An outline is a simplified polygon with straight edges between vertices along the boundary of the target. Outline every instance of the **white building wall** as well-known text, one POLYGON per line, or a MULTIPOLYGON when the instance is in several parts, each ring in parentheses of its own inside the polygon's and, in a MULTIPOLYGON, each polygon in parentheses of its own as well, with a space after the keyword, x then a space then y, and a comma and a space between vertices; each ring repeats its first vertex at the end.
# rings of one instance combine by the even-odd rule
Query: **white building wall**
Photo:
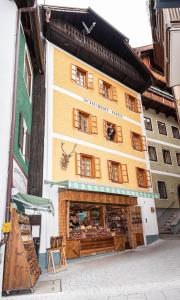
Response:
MULTIPOLYGON (((16 29, 17 17, 17 9, 16 5, 13 1, 1 0, 0 19, 0 38, 1 42, 0 51, 0 62, 1 70, 0 74, 1 96, 0 121, 0 135, 1 139, 0 156, 0 168, 1 172, 0 181, 0 232, 4 221, 5 210, 6 196, 7 185, 8 169, 9 148, 10 136, 11 120, 12 108, 13 86, 14 74, 15 52, 16 29)), ((3 268, 4 246, 0 250, 0 290, 1 292, 2 280, 3 268)))

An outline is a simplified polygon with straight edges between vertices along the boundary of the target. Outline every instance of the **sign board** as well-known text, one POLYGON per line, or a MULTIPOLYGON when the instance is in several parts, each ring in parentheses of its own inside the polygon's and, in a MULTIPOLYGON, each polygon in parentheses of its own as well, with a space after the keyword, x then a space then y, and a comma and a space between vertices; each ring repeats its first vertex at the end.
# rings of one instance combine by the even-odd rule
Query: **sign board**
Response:
POLYGON ((14 187, 20 192, 24 194, 28 193, 27 192, 27 179, 26 177, 19 166, 15 160, 13 160, 13 187, 14 187))

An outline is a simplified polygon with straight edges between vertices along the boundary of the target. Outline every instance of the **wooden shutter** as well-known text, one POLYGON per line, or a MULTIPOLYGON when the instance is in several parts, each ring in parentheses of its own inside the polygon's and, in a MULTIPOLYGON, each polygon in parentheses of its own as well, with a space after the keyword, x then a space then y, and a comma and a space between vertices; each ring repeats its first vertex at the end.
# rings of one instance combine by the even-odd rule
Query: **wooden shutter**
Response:
POLYGON ((102 80, 99 80, 99 93, 103 95, 104 95, 103 82, 102 80))
POLYGON ((104 119, 103 123, 104 133, 105 138, 107 139, 107 123, 104 119))
POLYGON ((79 110, 74 108, 73 109, 73 127, 78 128, 79 128, 79 110))
POLYGON ((138 186, 141 186, 141 181, 139 168, 136 168, 136 173, 138 186))
POLYGON ((77 79, 77 66, 73 64, 71 64, 71 79, 74 81, 78 80, 77 79))
POLYGON ((130 107, 130 103, 129 96, 126 92, 125 95, 126 107, 130 108, 128 107, 130 107))
POLYGON ((24 134, 23 119, 23 115, 24 114, 20 113, 19 118, 19 130, 18 143, 19 147, 21 150, 22 152, 23 150, 23 146, 24 134))
POLYGON ((89 89, 93 89, 93 75, 90 73, 88 73, 88 78, 87 76, 88 83, 88 87, 89 89))
POLYGON ((140 100, 135 98, 136 103, 135 101, 136 112, 141 113, 142 112, 141 108, 141 104, 140 100))
POLYGON ((152 185, 151 178, 151 174, 149 170, 146 170, 146 177, 147 187, 151 187, 152 185))
POLYGON ((90 115, 91 130, 92 135, 93 134, 97 134, 98 132, 97 121, 97 117, 92 115, 90 115))
POLYGON ((147 145, 145 136, 141 136, 142 152, 143 151, 147 151, 147 145))
POLYGON ((108 172, 108 176, 111 181, 112 179, 112 162, 108 160, 107 162, 108 172))
POLYGON ((97 178, 101 178, 101 167, 100 158, 94 157, 94 177, 97 178))
POLYGON ((81 175, 81 154, 79 153, 75 153, 75 167, 76 175, 81 175))
POLYGON ((115 87, 111 86, 112 98, 113 101, 117 101, 117 92, 115 87))
POLYGON ((128 173, 127 168, 127 164, 121 164, 121 168, 122 178, 122 182, 124 183, 128 183, 129 181, 128 173))
POLYGON ((28 163, 29 162, 30 156, 30 135, 27 131, 26 134, 26 142, 25 155, 25 159, 28 163))
POLYGON ((122 127, 120 126, 116 126, 116 142, 118 143, 122 143, 123 141, 122 131, 122 127))

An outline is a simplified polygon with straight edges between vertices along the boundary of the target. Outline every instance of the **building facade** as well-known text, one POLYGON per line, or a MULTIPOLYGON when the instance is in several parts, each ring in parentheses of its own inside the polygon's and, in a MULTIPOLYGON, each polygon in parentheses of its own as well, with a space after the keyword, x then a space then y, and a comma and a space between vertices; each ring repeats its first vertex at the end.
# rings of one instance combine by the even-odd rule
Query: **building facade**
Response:
POLYGON ((144 63, 145 63, 153 75, 153 85, 148 90, 143 93, 142 99, 146 132, 148 145, 148 151, 152 176, 153 188, 154 192, 159 193, 159 198, 155 200, 156 207, 160 232, 168 231, 164 223, 166 223, 166 219, 172 217, 172 222, 179 216, 178 210, 180 206, 180 160, 180 133, 177 119, 175 102, 170 90, 166 85, 165 76, 160 71, 154 60, 154 54, 153 47, 151 46, 141 47, 136 49, 144 63))
MULTIPOLYGON (((42 221, 44 228, 41 240, 40 255, 43 259, 52 235, 62 235, 67 239, 68 257, 75 257, 86 253, 97 252, 97 249, 89 249, 81 245, 79 250, 73 252, 73 248, 79 247, 76 234, 80 234, 78 240, 87 239, 87 230, 83 231, 83 222, 89 224, 89 237, 101 235, 109 236, 111 231, 124 233, 125 245, 132 248, 138 245, 150 242, 158 238, 156 215, 154 208, 154 199, 156 195, 152 193, 151 182, 147 157, 144 122, 142 112, 140 93, 150 83, 150 75, 130 47, 125 37, 118 33, 92 10, 65 9, 60 7, 54 8, 45 6, 43 12, 46 17, 44 30, 47 39, 46 46, 46 78, 47 82, 44 169, 44 196, 52 199, 55 207, 55 217, 43 217, 42 221), (99 26, 94 28, 90 38, 80 28, 82 24, 81 19, 85 22, 99 22, 99 26), (115 43, 108 47, 110 38, 101 35, 106 29, 111 35, 115 35, 115 43), (121 44, 122 56, 115 54, 115 44, 118 40, 121 44), (135 229, 132 220, 133 212, 139 220, 135 229), (73 231, 75 224, 79 223, 78 230, 73 231), (74 221, 78 216, 78 222, 74 221)), ((108 245, 102 244, 99 249, 107 249, 108 245)), ((109 249, 114 246, 109 244, 109 249)))

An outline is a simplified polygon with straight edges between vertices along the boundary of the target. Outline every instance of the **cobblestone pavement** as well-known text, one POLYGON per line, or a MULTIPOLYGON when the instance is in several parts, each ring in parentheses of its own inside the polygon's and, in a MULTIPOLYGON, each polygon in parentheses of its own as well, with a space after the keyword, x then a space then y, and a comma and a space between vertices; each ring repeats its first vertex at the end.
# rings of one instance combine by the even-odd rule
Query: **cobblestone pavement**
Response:
MULTIPOLYGON (((26 297, 26 299, 30 298, 36 300, 42 299, 82 300, 139 300, 143 299, 154 300, 180 300, 180 240, 160 240, 147 247, 140 247, 134 250, 128 250, 124 252, 115 252, 110 254, 94 256, 83 258, 68 264, 68 269, 56 274, 42 274, 40 280, 44 281, 49 280, 56 280, 61 279, 62 285, 62 292, 43 295, 35 294, 26 297)), ((11 300, 19 298, 24 300, 25 296, 21 297, 11 297, 11 300)))

